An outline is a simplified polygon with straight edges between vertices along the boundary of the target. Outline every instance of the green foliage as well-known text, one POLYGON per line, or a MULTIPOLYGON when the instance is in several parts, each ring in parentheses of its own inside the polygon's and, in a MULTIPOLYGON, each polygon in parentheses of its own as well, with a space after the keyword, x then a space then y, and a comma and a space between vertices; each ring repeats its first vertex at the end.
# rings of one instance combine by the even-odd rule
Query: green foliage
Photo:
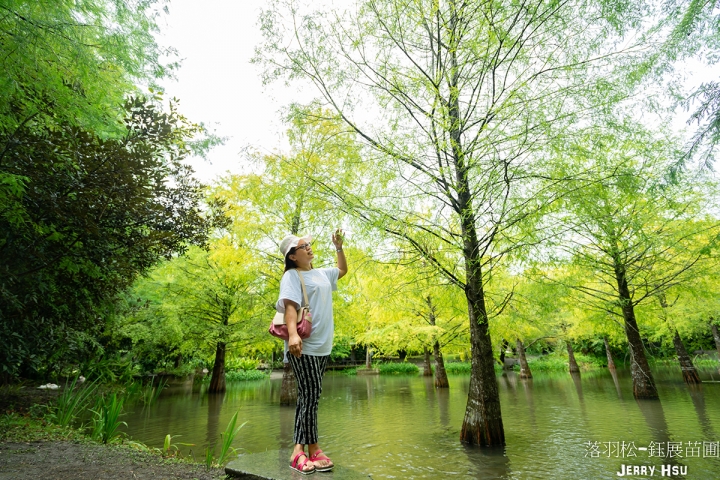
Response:
POLYGON ((235 413, 229 422, 225 430, 221 435, 221 447, 217 462, 221 466, 225 464, 229 458, 229 456, 233 454, 238 450, 232 447, 232 443, 239 432, 246 422, 236 428, 238 412, 235 413))
POLYGON ((402 363, 379 363, 377 367, 381 375, 413 375, 418 374, 419 370, 417 365, 410 363, 404 362, 402 363))
POLYGON ((58 397, 56 403, 49 416, 50 420, 60 426, 65 427, 71 426, 73 422, 87 407, 98 388, 96 382, 81 385, 76 387, 79 376, 76 376, 71 383, 67 383, 58 397))
POLYGON ((222 466, 228 461, 230 456, 236 453, 237 449, 232 446, 233 441, 246 422, 236 427, 238 412, 235 412, 222 434, 221 432, 221 440, 219 456, 215 459, 214 455, 215 445, 206 447, 204 461, 205 465, 208 470, 215 466, 222 466))
POLYGON ((461 374, 470 374, 471 370, 471 364, 467 362, 450 362, 445 364, 445 369, 448 374, 456 375, 461 374))
POLYGON ((190 151, 186 141, 198 131, 171 106, 170 113, 164 113, 142 98, 133 98, 126 103, 124 137, 104 140, 96 132, 63 125, 51 127, 29 122, 11 133, 0 131, 1 150, 0 174, 28 177, 22 197, 9 206, 23 209, 24 221, 18 222, 3 215, 6 205, 0 205, 0 320, 3 330, 14 334, 0 336, 0 366, 11 375, 28 374, 44 365, 63 367, 69 362, 102 356, 102 346, 96 341, 105 325, 100 319, 111 319, 115 296, 163 258, 185 251, 189 244, 204 244, 213 222, 201 209, 202 191, 183 160, 190 151))
POLYGON ((3 0, 0 6, 0 70, 4 73, 0 77, 0 131, 14 131, 31 119, 36 122, 70 125, 96 131, 104 137, 122 132, 122 112, 120 108, 126 95, 137 92, 137 85, 168 76, 175 65, 164 65, 159 61, 162 54, 173 54, 172 50, 161 50, 153 37, 157 30, 155 22, 157 0, 135 2, 108 0, 84 0, 72 1, 40 0, 29 2, 21 0, 3 0))
POLYGON ((204 457, 204 463, 207 470, 209 470, 215 466, 214 453, 214 445, 211 447, 209 446, 205 448, 204 457))
MULTIPOLYGON (((566 354, 558 353, 540 356, 535 358, 528 358, 528 365, 531 371, 568 371, 568 358, 566 354)), ((601 368, 605 366, 606 360, 602 358, 575 353, 574 355, 579 367, 584 370, 597 368, 601 368)), ((514 369, 519 370, 519 366, 515 364, 514 369)))
POLYGON ((239 357, 238 358, 226 359, 225 367, 226 371, 239 370, 255 370, 261 364, 261 360, 257 358, 239 357))
POLYGON ((0 414, 0 442, 25 443, 43 441, 81 441, 86 439, 86 435, 79 430, 67 427, 62 427, 52 423, 48 423, 43 419, 36 416, 21 415, 17 413, 0 414))
MULTIPOLYGON (((258 370, 235 370, 233 371, 226 371, 225 376, 227 382, 238 381, 247 381, 262 380, 268 378, 269 374, 263 372, 258 370)), ((209 383, 211 379, 210 375, 203 378, 203 383, 209 383)))
POLYGON ((91 436, 93 440, 101 441, 103 443, 107 443, 122 433, 117 430, 122 425, 128 426, 124 421, 118 420, 122 414, 125 398, 122 394, 114 393, 100 396, 97 401, 93 409, 91 410, 94 415, 92 419, 91 436))

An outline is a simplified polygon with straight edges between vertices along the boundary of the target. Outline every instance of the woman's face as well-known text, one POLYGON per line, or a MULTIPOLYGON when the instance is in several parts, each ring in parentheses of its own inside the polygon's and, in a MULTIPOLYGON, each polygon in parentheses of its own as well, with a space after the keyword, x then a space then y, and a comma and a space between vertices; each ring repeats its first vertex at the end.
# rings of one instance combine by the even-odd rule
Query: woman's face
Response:
POLYGON ((311 262, 314 257, 312 250, 311 244, 304 239, 301 239, 293 254, 288 257, 300 266, 308 266, 311 262))

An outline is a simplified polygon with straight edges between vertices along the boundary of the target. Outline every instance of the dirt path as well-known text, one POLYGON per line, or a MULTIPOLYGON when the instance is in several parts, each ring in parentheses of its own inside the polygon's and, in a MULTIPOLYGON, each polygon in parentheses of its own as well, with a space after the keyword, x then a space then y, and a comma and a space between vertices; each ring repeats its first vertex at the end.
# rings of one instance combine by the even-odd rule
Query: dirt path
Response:
POLYGON ((58 441, 44 441, 23 443, 0 443, 0 480, 33 480, 42 479, 65 480, 88 480, 179 479, 216 480, 225 478, 224 470, 218 468, 207 471, 203 465, 183 463, 145 452, 138 451, 124 445, 103 445, 86 442, 58 441))

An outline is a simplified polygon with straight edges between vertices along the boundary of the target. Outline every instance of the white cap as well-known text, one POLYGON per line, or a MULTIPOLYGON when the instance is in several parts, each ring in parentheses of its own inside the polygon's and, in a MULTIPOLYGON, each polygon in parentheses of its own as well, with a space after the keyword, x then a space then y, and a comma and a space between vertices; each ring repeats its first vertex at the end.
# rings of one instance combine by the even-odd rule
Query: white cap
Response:
POLYGON ((313 238, 309 235, 302 237, 298 237, 294 235, 287 235, 280 243, 280 250, 284 257, 286 257, 291 249, 297 247, 300 240, 306 240, 309 244, 313 238))

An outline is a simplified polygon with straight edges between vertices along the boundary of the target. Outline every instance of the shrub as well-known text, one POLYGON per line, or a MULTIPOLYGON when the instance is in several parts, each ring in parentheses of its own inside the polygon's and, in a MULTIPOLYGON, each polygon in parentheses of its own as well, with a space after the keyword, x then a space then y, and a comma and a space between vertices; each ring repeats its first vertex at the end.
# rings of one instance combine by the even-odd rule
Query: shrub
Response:
POLYGON ((419 372, 419 368, 415 364, 403 362, 404 363, 382 363, 378 364, 379 373, 382 375, 405 375, 416 374, 419 372))
POLYGON ((469 374, 471 371, 471 364, 468 362, 452 362, 445 364, 445 369, 448 374, 469 374))
MULTIPOLYGON (((261 380, 267 378, 268 374, 258 370, 238 370, 234 371, 230 371, 226 372, 226 382, 236 381, 240 381, 261 380)), ((209 383, 211 379, 211 375, 208 375, 203 378, 203 382, 209 383)))

